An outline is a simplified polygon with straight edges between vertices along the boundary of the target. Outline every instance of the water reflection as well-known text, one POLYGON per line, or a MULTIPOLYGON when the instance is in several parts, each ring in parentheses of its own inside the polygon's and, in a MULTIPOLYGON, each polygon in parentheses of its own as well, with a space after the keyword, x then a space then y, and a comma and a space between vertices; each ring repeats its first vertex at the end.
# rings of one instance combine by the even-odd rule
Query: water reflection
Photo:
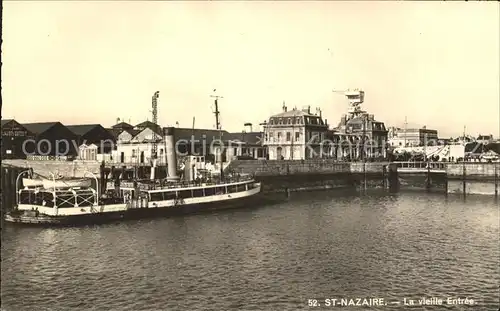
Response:
POLYGON ((355 195, 326 192, 293 194, 290 201, 279 205, 245 210, 223 211, 210 214, 132 222, 83 228, 37 229, 7 227, 2 245, 2 304, 8 310, 149 310, 208 309, 225 310, 233 308, 248 310, 305 310, 305 300, 312 297, 373 296, 397 299, 404 297, 460 295, 483 300, 479 310, 496 305, 499 277, 498 259, 500 255, 499 234, 499 207, 491 198, 469 197, 465 203, 460 197, 413 193, 387 194, 370 193, 355 195))

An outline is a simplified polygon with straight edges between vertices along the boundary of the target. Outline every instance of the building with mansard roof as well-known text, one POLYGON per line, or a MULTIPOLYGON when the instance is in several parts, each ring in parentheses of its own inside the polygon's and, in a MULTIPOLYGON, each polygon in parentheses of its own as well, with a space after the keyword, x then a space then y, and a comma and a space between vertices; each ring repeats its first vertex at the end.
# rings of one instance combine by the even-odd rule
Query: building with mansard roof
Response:
POLYGON ((364 101, 364 90, 356 90, 344 92, 349 102, 348 114, 342 116, 338 125, 334 130, 335 142, 336 147, 332 152, 332 156, 340 159, 344 158, 355 159, 367 159, 381 157, 386 157, 387 151, 388 130, 386 128, 384 122, 377 121, 374 116, 361 109, 361 105, 364 101))
POLYGON ((287 106, 283 102, 282 112, 271 116, 268 121, 264 124, 264 139, 263 144, 267 147, 268 157, 271 160, 295 160, 317 158, 323 157, 325 153, 321 142, 325 141, 328 130, 327 121, 322 118, 319 108, 315 114, 311 113, 310 106, 300 110, 295 109, 288 110, 287 106))

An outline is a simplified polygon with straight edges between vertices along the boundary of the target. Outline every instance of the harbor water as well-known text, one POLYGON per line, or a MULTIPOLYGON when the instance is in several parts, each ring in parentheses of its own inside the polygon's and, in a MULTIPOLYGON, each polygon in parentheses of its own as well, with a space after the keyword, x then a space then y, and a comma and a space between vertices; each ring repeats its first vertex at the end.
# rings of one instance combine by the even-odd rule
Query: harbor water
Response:
MULTIPOLYGON (((127 222, 82 228, 22 228, 5 225, 2 236, 1 303, 4 311, 120 310, 326 310, 325 299, 383 298, 387 305, 370 307, 370 310, 408 310, 408 300, 443 299, 442 306, 418 305, 413 310, 497 310, 499 306, 499 286, 500 280, 499 205, 490 197, 470 196, 466 198, 422 193, 341 193, 337 191, 292 193, 288 201, 279 204, 180 217, 127 222), (474 301, 474 306, 446 304, 448 298, 467 298, 474 301)), ((367 310, 359 306, 350 306, 347 310, 367 310)))

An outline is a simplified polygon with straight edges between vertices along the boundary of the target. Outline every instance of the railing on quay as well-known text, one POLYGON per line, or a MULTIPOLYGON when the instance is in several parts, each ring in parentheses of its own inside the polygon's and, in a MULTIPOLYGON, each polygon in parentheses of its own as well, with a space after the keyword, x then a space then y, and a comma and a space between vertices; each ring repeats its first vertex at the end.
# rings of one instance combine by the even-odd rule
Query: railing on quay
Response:
POLYGON ((428 161, 430 162, 426 162, 418 161, 420 162, 411 161, 408 161, 404 162, 395 162, 398 168, 417 169, 422 169, 441 170, 445 170, 448 163, 449 162, 434 162, 428 161))

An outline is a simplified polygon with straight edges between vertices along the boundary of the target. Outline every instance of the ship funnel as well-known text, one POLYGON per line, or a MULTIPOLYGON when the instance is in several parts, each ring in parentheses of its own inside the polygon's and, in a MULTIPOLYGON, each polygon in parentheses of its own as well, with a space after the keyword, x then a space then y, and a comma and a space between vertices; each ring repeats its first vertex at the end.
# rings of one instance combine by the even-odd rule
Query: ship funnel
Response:
POLYGON ((177 161, 175 144, 174 133, 174 127, 167 127, 164 132, 165 138, 166 149, 167 163, 167 168, 168 172, 167 181, 178 181, 179 177, 177 175, 177 161))

